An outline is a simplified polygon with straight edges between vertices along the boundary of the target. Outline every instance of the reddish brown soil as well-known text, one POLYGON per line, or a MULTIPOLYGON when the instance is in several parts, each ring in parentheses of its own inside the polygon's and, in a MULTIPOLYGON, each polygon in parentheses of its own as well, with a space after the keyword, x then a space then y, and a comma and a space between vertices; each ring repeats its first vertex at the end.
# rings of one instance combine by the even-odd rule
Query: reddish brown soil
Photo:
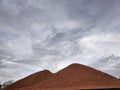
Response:
MULTIPOLYGON (((17 89, 14 90, 72 90, 87 89, 104 88, 120 88, 120 80, 109 75, 100 71, 94 69, 90 67, 79 64, 73 64, 64 69, 52 75, 46 79, 45 79, 41 82, 40 83, 38 79, 38 82, 36 84, 31 86, 31 83, 29 87, 22 86, 22 83, 20 84, 21 88, 17 89)), ((8 90, 12 90, 14 89, 10 89, 8 90)), ((40 78, 43 76, 39 77, 40 78)), ((29 83, 28 81, 27 83, 29 83)))
POLYGON ((52 75, 54 74, 47 70, 43 70, 45 71, 38 72, 29 76, 22 79, 14 83, 6 88, 5 90, 12 90, 16 88, 26 87, 29 86, 34 85, 41 82, 46 79, 52 75))

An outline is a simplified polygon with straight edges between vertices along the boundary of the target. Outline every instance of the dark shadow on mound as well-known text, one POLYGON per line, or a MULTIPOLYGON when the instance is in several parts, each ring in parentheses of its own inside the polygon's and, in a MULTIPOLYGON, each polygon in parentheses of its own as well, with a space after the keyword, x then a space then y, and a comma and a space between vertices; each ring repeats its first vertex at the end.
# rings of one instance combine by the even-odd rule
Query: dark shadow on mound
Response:
POLYGON ((99 89, 74 89, 77 90, 120 90, 120 88, 101 88, 99 89))

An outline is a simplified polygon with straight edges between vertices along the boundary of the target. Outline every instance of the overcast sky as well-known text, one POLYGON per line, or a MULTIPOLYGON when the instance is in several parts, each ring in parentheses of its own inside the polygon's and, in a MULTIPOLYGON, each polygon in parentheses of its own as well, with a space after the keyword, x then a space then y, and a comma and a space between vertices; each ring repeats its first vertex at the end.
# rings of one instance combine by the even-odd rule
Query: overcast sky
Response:
POLYGON ((52 71, 52 72, 56 72, 61 69, 72 63, 79 63, 87 65, 103 71, 112 75, 116 77, 120 76, 120 0, 0 0, 0 82, 8 80, 17 80, 37 71, 42 71, 40 70, 48 69, 52 71))

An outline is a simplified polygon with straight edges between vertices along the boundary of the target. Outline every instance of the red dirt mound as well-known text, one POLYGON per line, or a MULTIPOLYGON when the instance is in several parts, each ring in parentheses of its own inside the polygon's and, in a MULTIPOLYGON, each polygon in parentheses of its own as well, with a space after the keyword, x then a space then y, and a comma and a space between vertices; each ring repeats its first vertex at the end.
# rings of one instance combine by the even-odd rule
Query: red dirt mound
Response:
POLYGON ((29 86, 34 85, 41 82, 46 79, 50 77, 50 76, 54 74, 47 70, 43 70, 45 71, 41 71, 33 74, 20 80, 16 82, 4 89, 5 90, 12 90, 16 88, 26 87, 29 86))
MULTIPOLYGON (((58 72, 46 79, 41 82, 39 82, 34 85, 28 87, 24 87, 24 86, 18 89, 14 89, 17 90, 72 90, 87 89, 104 88, 120 88, 120 80, 109 75, 100 71, 99 71, 87 66, 79 64, 73 64, 64 69, 58 72)), ((8 89, 11 90, 13 89, 8 89)))
POLYGON ((60 71, 50 78, 49 78, 45 80, 39 84, 38 84, 33 87, 46 88, 53 88, 58 87, 56 88, 63 87, 81 87, 85 88, 90 87, 120 87, 120 80, 100 71, 99 71, 87 66, 78 64, 73 64, 64 69, 60 71))

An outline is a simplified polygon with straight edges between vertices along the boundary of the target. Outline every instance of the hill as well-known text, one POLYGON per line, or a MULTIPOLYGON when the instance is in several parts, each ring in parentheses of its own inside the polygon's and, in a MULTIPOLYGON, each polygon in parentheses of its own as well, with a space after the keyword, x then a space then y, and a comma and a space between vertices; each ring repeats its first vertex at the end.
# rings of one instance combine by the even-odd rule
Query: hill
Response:
MULTIPOLYGON (((84 65, 78 64, 73 64, 56 73, 52 75, 46 79, 44 79, 44 80, 33 85, 28 87, 24 87, 24 86, 18 89, 14 89, 17 90, 74 90, 78 89, 76 90, 83 89, 91 89, 108 88, 120 88, 120 80, 114 77, 102 72, 90 67, 84 65)), ((13 89, 8 89, 11 90, 13 89)))

